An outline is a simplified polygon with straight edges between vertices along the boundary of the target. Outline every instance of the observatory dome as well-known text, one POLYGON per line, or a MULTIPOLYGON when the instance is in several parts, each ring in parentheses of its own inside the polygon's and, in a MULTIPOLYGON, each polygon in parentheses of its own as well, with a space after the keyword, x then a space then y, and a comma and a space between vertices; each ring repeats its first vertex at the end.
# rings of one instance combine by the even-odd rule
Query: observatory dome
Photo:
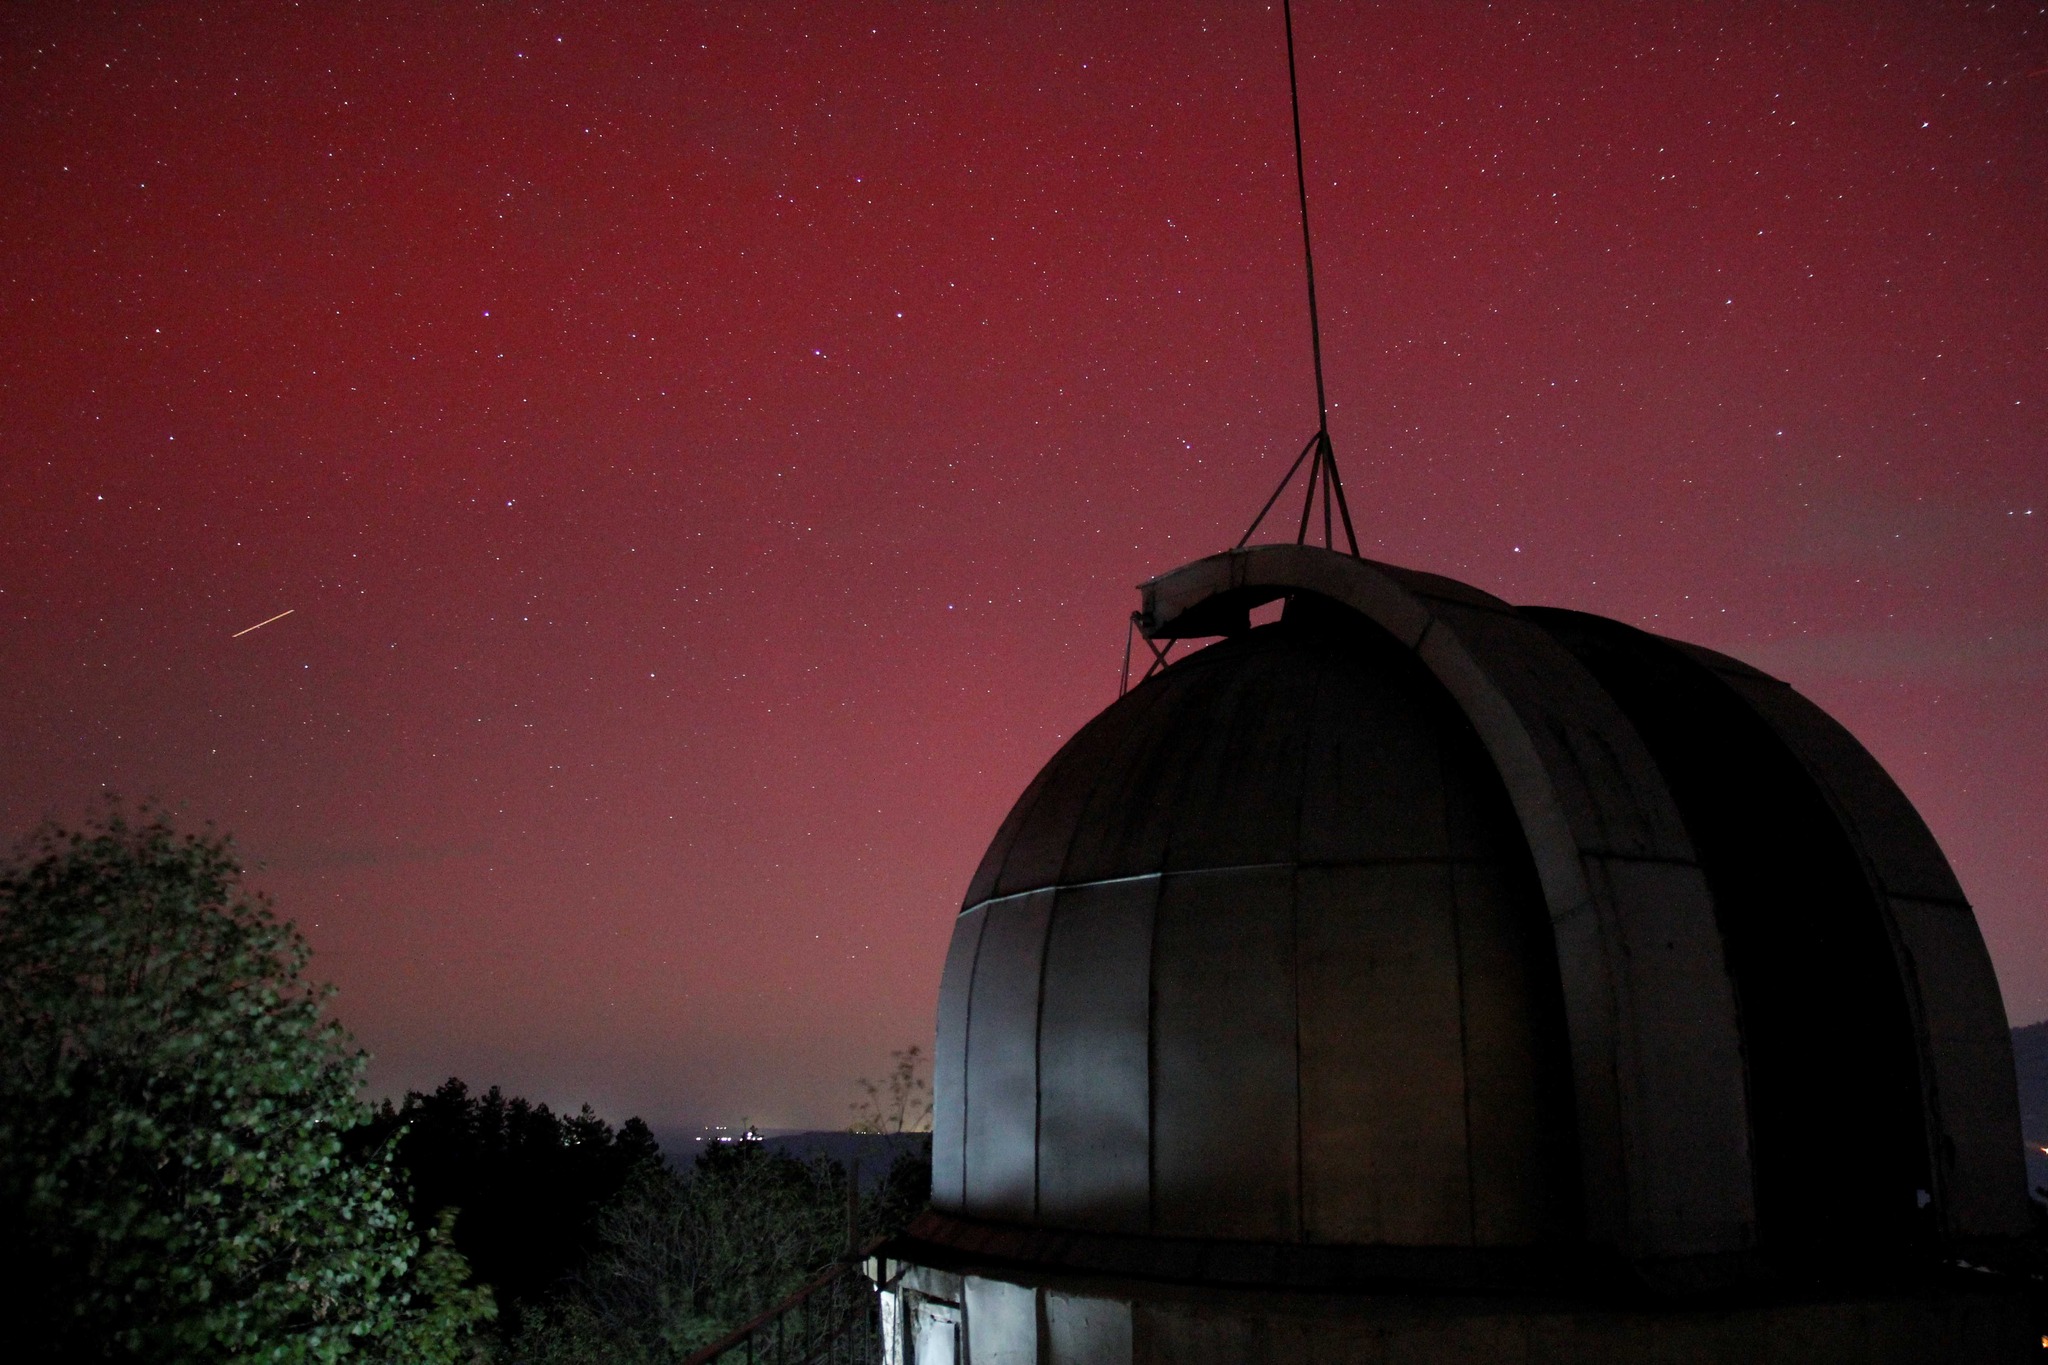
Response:
POLYGON ((1216 640, 1154 672, 1074 736, 1024 791, 981 862, 957 922, 940 989, 932 1213, 912 1233, 927 1250, 1050 1269, 1242 1284, 1440 1283, 1604 1265, 1720 1280, 1906 1253, 1933 1240, 2017 1234, 2026 1217, 2006 1018, 1975 920, 1933 838, 1881 768, 1844 730, 1785 685, 1726 657, 1590 615, 1515 607, 1464 585, 1304 546, 1216 555, 1146 584, 1139 627, 1152 641, 1216 640), (1254 628, 1250 612, 1277 601, 1281 618, 1254 628))
POLYGON ((1067 744, 1019 802, 978 871, 954 943, 968 1031, 958 1162, 947 1160, 942 1199, 963 1212, 1074 1228, 1291 1241, 1468 1245, 1529 1242, 1566 1232, 1574 1183, 1566 1042, 1540 887, 1504 788, 1472 726, 1409 650, 1349 612, 1313 610, 1305 599, 1286 616, 1189 656, 1128 694, 1067 744))

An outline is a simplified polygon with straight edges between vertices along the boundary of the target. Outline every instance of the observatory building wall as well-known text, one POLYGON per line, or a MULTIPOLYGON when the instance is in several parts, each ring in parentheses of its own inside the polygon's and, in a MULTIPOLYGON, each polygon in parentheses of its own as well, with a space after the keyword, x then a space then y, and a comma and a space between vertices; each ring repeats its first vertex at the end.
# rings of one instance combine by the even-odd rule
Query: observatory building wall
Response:
POLYGON ((1597 1362, 1662 1365, 1815 1365, 1819 1362, 1895 1365, 2028 1360, 2036 1353, 2024 1303, 1993 1295, 1908 1296, 1873 1295, 1816 1301, 1679 1306, 1587 1306, 1510 1297, 1449 1299, 1415 1295, 1271 1294, 1209 1289, 1198 1293, 1146 1284, 1037 1284, 881 1262, 888 1365, 1235 1365, 1255 1361, 1339 1361, 1367 1365, 1586 1365, 1597 1362))

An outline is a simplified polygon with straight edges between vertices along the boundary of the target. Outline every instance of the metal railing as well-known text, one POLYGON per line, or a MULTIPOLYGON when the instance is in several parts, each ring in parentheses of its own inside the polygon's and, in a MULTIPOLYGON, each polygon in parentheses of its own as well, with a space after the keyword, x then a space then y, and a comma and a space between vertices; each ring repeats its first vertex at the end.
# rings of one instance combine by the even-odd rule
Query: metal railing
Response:
POLYGON ((683 1365, 738 1365, 742 1360, 748 1365, 879 1365, 880 1355, 879 1291, 860 1266, 878 1241, 835 1262, 789 1296, 714 1343, 689 1356, 683 1365))

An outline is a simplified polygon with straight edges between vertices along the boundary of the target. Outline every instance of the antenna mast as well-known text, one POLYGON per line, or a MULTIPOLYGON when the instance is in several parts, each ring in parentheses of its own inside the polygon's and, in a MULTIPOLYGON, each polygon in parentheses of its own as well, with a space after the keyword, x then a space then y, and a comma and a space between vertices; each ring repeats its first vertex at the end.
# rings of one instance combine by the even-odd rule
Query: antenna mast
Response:
POLYGON ((1359 552, 1328 429, 1327 406, 1309 221, 1295 51, 1291 15, 1291 0, 1283 0, 1296 170, 1319 426, 1235 548, 1242 548, 1293 479, 1303 462, 1313 456, 1297 534, 1297 544, 1306 543, 1319 482, 1323 493, 1323 540, 1325 548, 1333 548, 1332 502, 1340 515, 1351 555, 1358 558, 1359 552))

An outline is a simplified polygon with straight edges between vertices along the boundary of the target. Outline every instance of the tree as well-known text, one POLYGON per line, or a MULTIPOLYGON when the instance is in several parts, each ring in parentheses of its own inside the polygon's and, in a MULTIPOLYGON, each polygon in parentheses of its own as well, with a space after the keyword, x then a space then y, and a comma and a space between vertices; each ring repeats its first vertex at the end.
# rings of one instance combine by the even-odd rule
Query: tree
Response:
POLYGON ((847 1177, 843 1167, 821 1158, 805 1162, 757 1140, 707 1144, 686 1176, 656 1162, 636 1167, 618 1196, 598 1215, 598 1250, 548 1313, 532 1316, 511 1350, 518 1365, 622 1365, 679 1360, 785 1297, 846 1249, 847 1177))
POLYGON ((856 1117, 850 1131, 867 1134, 930 1132, 932 1121, 932 1094, 926 1072, 926 1057, 919 1045, 913 1044, 892 1053, 893 1067, 881 1081, 864 1078, 855 1083, 864 1095, 851 1106, 856 1117))
MULTIPOLYGON (((546 1310, 527 1315, 508 1352, 511 1365, 671 1365, 779 1302, 847 1251, 848 1171, 824 1157, 802 1160, 769 1142, 742 1140, 707 1144, 685 1174, 658 1163, 640 1163, 597 1219, 597 1250, 546 1310)), ((863 1236, 892 1235, 924 1208, 929 1199, 930 1167, 927 1143, 914 1139, 901 1149, 877 1192, 860 1200, 858 1219, 863 1236)))
POLYGON ((310 948, 294 927, 240 887, 240 867, 225 837, 181 834, 148 809, 133 824, 115 806, 99 824, 72 833, 50 826, 0 869, 0 1275, 10 1344, 35 1360, 452 1361, 473 1355, 474 1327, 494 1311, 441 1230, 424 1240, 411 1230, 385 1143, 351 1154, 343 1136, 370 1116, 359 1095, 366 1058, 323 1012, 330 992, 306 980, 310 948))
POLYGON ((876 1192, 863 1200, 862 1228, 865 1235, 880 1236, 897 1234, 928 1206, 930 1196, 933 1101, 924 1052, 918 1044, 912 1044, 892 1054, 893 1068, 881 1081, 865 1078, 855 1082, 863 1097, 854 1103, 853 1133, 887 1135, 893 1159, 886 1178, 876 1192))
POLYGON ((859 1212, 861 1237, 866 1238, 888 1238, 902 1233, 930 1205, 932 1176, 931 1138, 928 1131, 915 1135, 905 1146, 898 1148, 889 1168, 878 1187, 863 1196, 859 1212))
POLYGON ((556 1116, 547 1105, 505 1095, 495 1086, 479 1096, 453 1077, 430 1094, 414 1091, 398 1107, 386 1102, 364 1135, 367 1140, 394 1139, 397 1162, 410 1178, 410 1204, 416 1227, 429 1228, 444 1210, 460 1210, 453 1225, 454 1240, 480 1280, 491 1284, 501 1313, 501 1331, 516 1334, 523 1310, 550 1293, 595 1250, 597 1211, 616 1196, 636 1167, 660 1162, 659 1146, 643 1121, 631 1117, 615 1131, 586 1104, 577 1115, 556 1116))

